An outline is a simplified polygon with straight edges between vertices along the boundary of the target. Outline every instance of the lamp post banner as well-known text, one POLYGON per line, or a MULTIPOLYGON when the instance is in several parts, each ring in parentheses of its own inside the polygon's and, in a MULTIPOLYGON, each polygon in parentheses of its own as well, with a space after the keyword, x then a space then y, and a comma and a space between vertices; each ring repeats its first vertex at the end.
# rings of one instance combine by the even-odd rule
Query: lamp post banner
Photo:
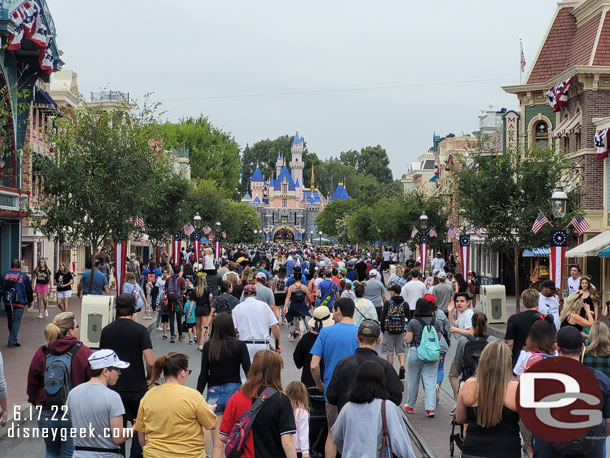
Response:
POLYGON ((193 235, 194 241, 195 259, 197 264, 199 264, 200 255, 201 239, 201 235, 198 231, 193 235))
POLYGON ((218 237, 214 243, 215 249, 215 257, 216 261, 219 261, 221 256, 221 242, 219 238, 218 237))
POLYGON ((566 230, 551 230, 551 238, 550 269, 551 279, 555 284, 556 288, 561 288, 562 281, 563 267, 565 262, 565 258, 567 243, 567 237, 566 230))
POLYGON ((180 265, 180 259, 181 233, 178 231, 174 233, 173 238, 173 251, 174 265, 180 265))
POLYGON ((426 272, 426 268, 427 254, 429 240, 427 235, 421 235, 419 240, 420 242, 420 254, 422 269, 422 273, 426 272))
POLYGON ((460 242, 461 260, 462 274, 466 277, 469 270, 470 244, 470 236, 465 234, 460 237, 460 242))
POLYGON ((117 296, 121 294, 123 284, 125 280, 126 266, 126 258, 127 244, 126 240, 121 242, 115 242, 114 247, 115 266, 116 276, 116 286, 117 296))
POLYGON ((355 252, 358 253, 359 251, 359 243, 356 243, 355 246, 355 252))

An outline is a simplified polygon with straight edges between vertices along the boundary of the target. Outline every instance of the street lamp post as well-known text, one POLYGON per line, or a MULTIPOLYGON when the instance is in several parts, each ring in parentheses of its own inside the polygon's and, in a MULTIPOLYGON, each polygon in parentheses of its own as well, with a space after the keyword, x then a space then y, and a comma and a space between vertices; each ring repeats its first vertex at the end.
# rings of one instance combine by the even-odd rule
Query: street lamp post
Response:
POLYGON ((202 219, 198 212, 197 212, 193 218, 193 221, 195 229, 197 229, 201 228, 202 219))
POLYGON ((314 238, 313 240, 314 235, 314 231, 312 229, 310 232, 310 242, 313 246, 314 242, 314 238))
POLYGON ((422 233, 419 238, 422 273, 425 273, 426 271, 427 254, 429 241, 428 236, 423 233, 428 228, 428 218, 426 214, 422 213, 419 218, 420 232, 422 233))
POLYGON ((555 284, 555 287, 561 289, 562 285, 563 266, 565 262, 565 256, 567 244, 567 233, 560 221, 566 216, 568 196, 559 185, 551 197, 551 206, 552 216, 559 228, 560 229, 552 229, 550 235, 550 267, 551 278, 555 284))
POLYGON ((321 243, 322 231, 319 231, 319 245, 321 249, 321 243))

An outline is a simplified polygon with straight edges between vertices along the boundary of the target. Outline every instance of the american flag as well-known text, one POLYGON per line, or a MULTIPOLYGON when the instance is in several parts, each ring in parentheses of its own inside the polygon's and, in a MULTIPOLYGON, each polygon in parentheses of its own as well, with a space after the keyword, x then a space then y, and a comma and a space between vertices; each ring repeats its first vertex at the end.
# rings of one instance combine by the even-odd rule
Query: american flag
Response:
POLYGON ((458 228, 451 224, 448 229, 447 235, 449 240, 453 239, 456 235, 458 232, 458 228))
POLYGON ((578 234, 579 235, 581 235, 589 229, 590 227, 589 223, 580 215, 576 215, 571 221, 570 224, 578 234))
POLYGON ((429 234, 428 232, 429 237, 437 237, 437 230, 436 232, 435 227, 432 227, 429 232, 429 234))
POLYGON ((413 226, 411 234, 411 238, 414 238, 418 232, 416 228, 414 227, 413 226))
POLYGON ((521 68, 521 72, 523 73, 525 69, 526 63, 525 57, 524 55, 522 42, 520 43, 521 49, 521 58, 520 62, 521 68))
POLYGON ((224 230, 221 235, 224 240, 227 236, 226 237, 226 233, 224 230))
POLYGON ((482 237, 482 229, 478 228, 474 230, 474 232, 475 236, 480 237, 478 238, 482 237))
POLYGON ((139 217, 131 218, 130 217, 129 221, 134 224, 134 226, 142 228, 143 226, 144 228, 144 222, 142 218, 138 216, 139 217))
POLYGON ((184 225, 183 229, 186 235, 189 236, 194 232, 195 232, 195 228, 189 223, 185 224, 187 225, 184 225))
POLYGON ((532 231, 536 234, 538 234, 543 227, 548 223, 549 223, 548 219, 541 213, 539 213, 532 227, 532 231))

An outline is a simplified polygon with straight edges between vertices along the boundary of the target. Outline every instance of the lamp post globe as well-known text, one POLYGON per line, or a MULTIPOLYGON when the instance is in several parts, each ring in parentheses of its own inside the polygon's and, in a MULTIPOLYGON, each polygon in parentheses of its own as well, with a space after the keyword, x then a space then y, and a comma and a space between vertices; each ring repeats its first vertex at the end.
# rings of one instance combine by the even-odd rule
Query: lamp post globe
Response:
POLYGON ((194 226, 197 230, 198 229, 201 227, 201 223, 202 219, 198 212, 197 212, 193 218, 194 226))
POLYGON ((419 219, 419 221, 421 229, 426 229, 428 226, 428 218, 426 214, 424 213, 423 212, 419 219))
POLYGON ((551 202, 552 214, 554 218, 559 219, 563 218, 567 212, 567 205, 568 197, 561 186, 558 186, 551 196, 551 202))

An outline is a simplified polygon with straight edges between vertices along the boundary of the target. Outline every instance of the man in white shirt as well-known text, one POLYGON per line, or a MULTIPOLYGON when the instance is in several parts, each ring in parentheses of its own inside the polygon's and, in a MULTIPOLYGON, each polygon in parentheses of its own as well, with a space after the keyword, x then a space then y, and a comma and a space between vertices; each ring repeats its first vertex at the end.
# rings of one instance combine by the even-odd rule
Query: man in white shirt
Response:
POLYGON ((391 258, 391 253, 387 247, 386 247, 384 252, 383 253, 383 263, 381 267, 382 272, 389 269, 390 262, 391 258))
POLYGON ((555 293, 555 283, 551 280, 545 280, 542 284, 542 286, 539 297, 538 308, 538 312, 544 315, 549 315, 553 316, 556 329, 559 330, 560 326, 559 313, 559 301, 555 293))
POLYGON ((437 252, 436 256, 431 262, 433 275, 436 273, 443 271, 443 270, 445 266, 445 261, 442 257, 442 253, 438 252, 437 252))
POLYGON ((572 294, 576 292, 580 289, 581 271, 580 267, 575 264, 570 267, 570 276, 567 280, 568 290, 568 294, 572 294))
POLYGON ((251 361, 256 352, 262 349, 270 349, 271 345, 269 329, 275 340, 275 347, 277 352, 281 354, 281 347, 279 343, 280 335, 278 322, 277 318, 269 306, 264 302, 256 299, 257 289, 255 285, 245 285, 243 293, 244 297, 244 301, 240 303, 233 309, 232 314, 234 325, 240 340, 244 341, 247 345, 251 361))
POLYGON ((409 305, 410 314, 409 315, 409 319, 413 316, 413 312, 415 308, 417 300, 421 298, 426 294, 427 290, 425 285, 420 279, 420 272, 416 269, 411 270, 412 280, 404 285, 401 291, 401 295, 406 303, 409 305))

